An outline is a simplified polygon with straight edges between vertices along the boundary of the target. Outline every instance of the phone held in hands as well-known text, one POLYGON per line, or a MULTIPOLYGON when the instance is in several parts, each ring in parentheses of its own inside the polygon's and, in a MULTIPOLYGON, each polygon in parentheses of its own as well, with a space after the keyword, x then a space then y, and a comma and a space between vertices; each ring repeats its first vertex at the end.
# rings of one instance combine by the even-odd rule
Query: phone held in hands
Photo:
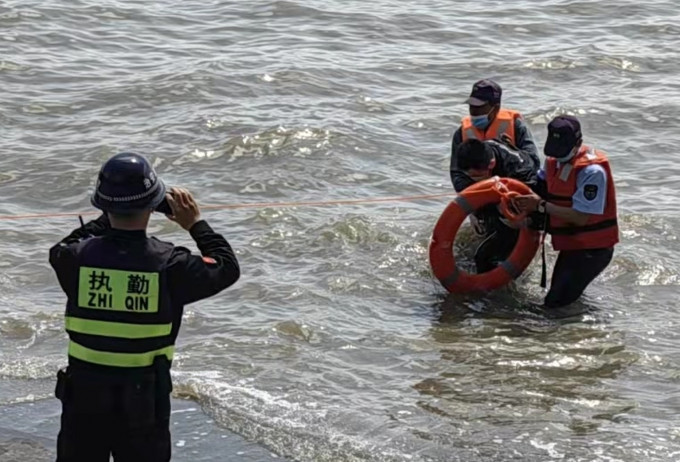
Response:
POLYGON ((157 206, 155 210, 166 215, 172 215, 172 211, 166 197, 164 197, 161 203, 157 206))

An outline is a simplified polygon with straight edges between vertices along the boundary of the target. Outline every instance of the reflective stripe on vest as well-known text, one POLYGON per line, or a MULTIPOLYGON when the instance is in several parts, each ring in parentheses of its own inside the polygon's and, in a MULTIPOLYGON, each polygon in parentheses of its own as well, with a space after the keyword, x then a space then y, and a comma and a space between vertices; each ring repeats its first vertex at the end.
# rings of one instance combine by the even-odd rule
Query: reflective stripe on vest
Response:
MULTIPOLYGON (((491 125, 485 133, 485 136, 482 136, 482 141, 489 139, 493 139, 498 138, 500 134, 507 133, 508 129, 510 126, 509 122, 505 121, 501 121, 495 129, 491 125)), ((467 128, 464 133, 463 141, 470 139, 478 139, 478 135, 476 134, 480 131, 473 128, 467 128)), ((513 138, 513 144, 515 143, 514 136, 513 138)))
POLYGON ((165 336, 170 334, 172 330, 172 323, 164 324, 135 324, 85 319, 67 316, 65 319, 65 324, 66 330, 85 334, 119 338, 134 339, 148 338, 165 336))
POLYGON ((470 116, 466 116, 462 122, 462 142, 471 139, 477 139, 481 141, 500 138, 501 134, 506 134, 510 137, 513 144, 516 144, 515 130, 514 128, 516 119, 521 117, 520 113, 516 111, 507 109, 501 109, 491 124, 484 130, 479 130, 472 124, 470 116))
POLYGON ((68 355, 78 359, 87 362, 105 366, 120 367, 145 367, 153 365, 154 359, 158 356, 166 356, 169 361, 172 361, 174 354, 174 346, 170 346, 160 349, 143 353, 117 353, 94 350, 83 346, 71 340, 69 343, 68 355))

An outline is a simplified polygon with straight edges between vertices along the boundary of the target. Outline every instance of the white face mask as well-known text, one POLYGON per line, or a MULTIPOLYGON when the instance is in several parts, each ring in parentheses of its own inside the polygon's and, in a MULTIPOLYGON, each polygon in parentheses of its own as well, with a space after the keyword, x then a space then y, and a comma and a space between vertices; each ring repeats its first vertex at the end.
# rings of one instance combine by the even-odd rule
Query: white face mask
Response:
POLYGON ((559 158, 556 160, 561 163, 566 163, 573 159, 580 149, 580 146, 575 146, 565 157, 559 158))

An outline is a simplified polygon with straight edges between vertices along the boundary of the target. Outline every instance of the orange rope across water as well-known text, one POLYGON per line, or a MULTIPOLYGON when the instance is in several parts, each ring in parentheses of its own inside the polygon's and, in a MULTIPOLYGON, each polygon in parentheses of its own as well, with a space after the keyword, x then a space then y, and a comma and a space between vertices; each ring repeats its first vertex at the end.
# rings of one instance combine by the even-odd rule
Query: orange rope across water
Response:
MULTIPOLYGON (((199 205, 201 210, 247 209, 254 208, 297 207, 319 207, 337 205, 345 205, 396 202, 410 202, 420 200, 434 199, 455 196, 455 192, 407 196, 375 198, 353 199, 345 199, 321 201, 276 202, 243 203, 237 204, 227 204, 199 205)), ((17 215, 0 215, 0 220, 12 220, 70 217, 93 215, 97 215, 102 212, 96 211, 89 211, 87 212, 71 212, 17 215)))

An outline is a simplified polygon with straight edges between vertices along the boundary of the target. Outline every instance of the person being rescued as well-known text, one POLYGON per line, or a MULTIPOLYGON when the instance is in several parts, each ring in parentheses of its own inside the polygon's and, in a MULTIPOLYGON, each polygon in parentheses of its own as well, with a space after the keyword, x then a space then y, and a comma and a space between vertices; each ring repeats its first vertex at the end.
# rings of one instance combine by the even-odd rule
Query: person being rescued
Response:
POLYGON ((578 299, 587 287, 611 262, 615 246, 619 241, 619 231, 617 221, 617 205, 614 181, 607 155, 600 150, 584 145, 580 123, 577 118, 570 116, 558 116, 548 124, 548 135, 544 149, 546 157, 545 166, 539 173, 538 187, 534 190, 540 193, 515 197, 511 203, 521 212, 544 214, 545 229, 552 237, 552 247, 559 253, 553 270, 550 287, 544 301, 544 308, 559 308, 570 304, 578 299))
MULTIPOLYGON (((475 139, 468 139, 460 144, 456 150, 457 166, 463 176, 455 187, 457 191, 460 186, 462 190, 475 183, 496 176, 515 179, 524 183, 532 189, 537 186, 537 170, 531 157, 527 152, 514 150, 504 144, 494 140, 482 141, 475 139)), ((504 260, 509 256, 516 244, 519 234, 519 229, 511 226, 503 217, 495 204, 478 210, 470 219, 477 234, 485 237, 476 250, 474 258, 477 273, 483 273, 494 269, 498 263, 504 260)))

